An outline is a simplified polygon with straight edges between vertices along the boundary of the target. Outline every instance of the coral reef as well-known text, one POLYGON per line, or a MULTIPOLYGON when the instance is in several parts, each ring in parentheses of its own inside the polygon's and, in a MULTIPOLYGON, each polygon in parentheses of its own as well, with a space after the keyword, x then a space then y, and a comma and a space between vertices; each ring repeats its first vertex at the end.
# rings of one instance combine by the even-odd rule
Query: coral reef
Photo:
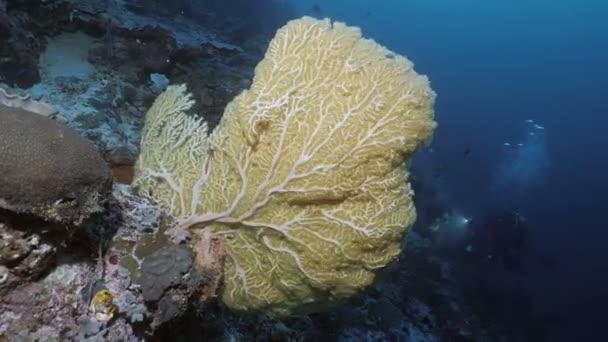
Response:
MULTIPOLYGON (((234 263, 226 247, 230 234, 217 235, 181 224, 165 237, 165 229, 175 224, 152 199, 136 195, 129 186, 115 184, 105 211, 92 215, 79 226, 44 220, 31 210, 18 213, 0 208, 0 340, 162 341, 166 340, 249 341, 372 340, 479 341, 524 340, 532 334, 540 337, 551 320, 531 310, 531 300, 523 293, 493 290, 487 283, 489 274, 496 263, 488 259, 479 260, 475 248, 469 249, 470 238, 446 248, 445 227, 450 210, 433 188, 414 179, 425 175, 413 169, 409 178, 415 193, 417 220, 397 261, 384 269, 381 281, 336 308, 309 315, 281 317, 263 312, 245 315, 225 307, 216 296, 225 268, 234 263)), ((188 84, 189 98, 183 89, 166 98, 166 107, 181 106, 195 125, 179 127, 190 133, 205 120, 210 131, 217 126, 227 104, 244 89, 255 95, 261 82, 251 83, 255 68, 276 28, 289 16, 288 2, 271 0, 180 1, 132 0, 0 0, 0 100, 3 110, 33 112, 62 121, 95 144, 120 183, 131 183, 144 115, 158 93, 150 75, 154 73, 171 84, 188 84)), ((271 115, 254 127, 241 120, 242 128, 256 128, 256 150, 266 149, 278 124, 271 115)), ((249 239, 279 236, 262 227, 247 227, 239 223, 216 222, 213 229, 248 230, 260 234, 249 239)), ((291 240, 309 241, 306 229, 288 230, 284 243, 305 256, 306 248, 291 240)), ((275 209, 290 205, 313 208, 307 203, 289 200, 289 194, 274 193, 269 204, 275 209)), ((204 203, 231 202, 232 190, 213 197, 207 190, 199 195, 204 203)), ((276 87, 288 86, 296 73, 289 67, 276 87)), ((225 145, 208 146, 212 157, 219 155, 225 145)), ((224 175, 238 187, 240 179, 232 170, 224 175)), ((232 254, 236 257, 249 253, 249 245, 232 254)), ((297 62, 302 56, 296 52, 284 61, 297 62)), ((250 163, 251 171, 272 160, 250 163)), ((296 148, 298 140, 289 138, 287 148, 296 148)), ((233 102, 232 112, 247 112, 233 102)), ((302 91, 297 90, 284 99, 295 99, 302 91)), ((344 98, 356 92, 339 89, 344 98)), ((285 105, 280 100, 259 105, 285 105)), ((339 266, 357 268, 348 261, 339 266)), ((327 209, 340 201, 327 201, 327 209)), ((332 267, 329 256, 321 261, 332 267)), ((334 144, 332 154, 342 152, 334 144)), ((289 162, 281 158, 276 167, 289 162)), ((306 119, 296 123, 306 127, 306 119)), ((289 294, 293 300, 301 294, 289 294)))
POLYGON ((42 221, 30 220, 23 220, 7 219, 7 214, 0 213, 0 249, 0 295, 21 284, 41 276, 51 265, 60 246, 70 238, 70 234, 58 234, 52 231, 53 226, 42 221))
POLYGON ((262 40, 247 44, 255 47, 255 54, 227 42, 218 28, 200 26, 200 20, 181 16, 166 18, 155 15, 141 15, 127 10, 123 1, 92 0, 88 1, 59 0, 55 1, 36 1, 6 0, 0 7, 0 85, 13 93, 21 95, 30 94, 36 99, 53 105, 66 124, 94 142, 100 150, 103 157, 111 164, 118 181, 130 183, 139 145, 142 117, 156 95, 149 85, 149 73, 161 71, 172 82, 189 82, 198 94, 197 111, 204 113, 212 126, 217 123, 226 103, 248 84, 252 67, 258 59, 259 46, 266 43, 262 40))
POLYGON ((162 216, 159 208, 147 199, 132 194, 129 187, 117 184, 114 188, 108 210, 85 223, 89 237, 81 235, 78 240, 65 238, 70 234, 59 232, 44 221, 26 220, 22 217, 0 215, 0 294, 0 338, 68 340, 98 339, 103 340, 140 341, 147 335, 153 336, 157 328, 182 316, 191 303, 199 303, 203 293, 215 293, 217 284, 213 273, 204 273, 193 269, 190 249, 186 245, 176 246, 162 237, 162 216), (54 239, 58 239, 69 248, 61 248, 54 239), (31 233, 37 226, 42 232, 31 233), (106 252, 94 251, 102 246, 106 252), (14 229, 16 221, 23 225, 14 229), (175 272, 161 272, 168 269, 175 272))
POLYGON ((166 289, 179 283, 179 278, 189 270, 192 264, 192 256, 191 251, 186 248, 177 246, 162 248, 148 257, 147 257, 141 265, 141 271, 140 282, 142 286, 142 292, 145 300, 150 301, 158 301, 161 297, 166 289))
POLYGON ((0 122, 3 132, 0 136, 0 172, 3 176, 0 180, 0 207, 17 212, 31 213, 48 220, 78 225, 92 214, 100 211, 111 190, 112 176, 109 169, 93 144, 63 124, 34 113, 19 108, 0 105, 0 122))
POLYGON ((0 88, 0 105, 5 106, 3 107, 18 108, 30 112, 38 114, 46 117, 53 118, 57 114, 57 110, 49 105, 45 103, 33 100, 30 95, 22 96, 8 94, 4 89, 0 88))
MULTIPOLYGON (((415 73, 411 62, 362 37, 358 28, 305 17, 289 23, 277 32, 264 58, 257 67, 252 85, 229 104, 218 127, 208 136, 206 123, 186 113, 194 105, 184 86, 172 86, 158 98, 146 116, 141 151, 136 170, 136 182, 141 192, 154 198, 178 219, 178 228, 191 228, 199 241, 217 237, 226 245, 226 260, 222 298, 229 307, 239 310, 266 310, 282 315, 318 310, 350 297, 373 283, 378 272, 399 254, 403 237, 416 218, 404 164, 418 147, 430 139, 435 125, 433 118, 434 94, 426 78, 415 73)), ((195 253, 201 254, 195 243, 195 253)))
MULTIPOLYGON (((92 216, 79 227, 44 221, 37 215, 0 210, 0 340, 165 340, 201 338, 211 341, 239 340, 357 340, 363 338, 381 340, 499 340, 501 336, 518 336, 512 332, 499 331, 499 325, 532 329, 543 324, 526 310, 526 298, 489 292, 482 288, 483 276, 474 272, 469 264, 459 264, 453 254, 439 255, 441 230, 430 229, 444 220, 445 210, 428 191, 412 183, 416 196, 417 222, 397 263, 383 272, 383 281, 338 308, 313 315, 279 318, 268 314, 243 315, 233 312, 214 300, 225 266, 233 262, 225 245, 227 234, 215 236, 181 225, 167 239, 163 232, 172 222, 152 200, 134 195, 128 186, 115 185, 108 211, 92 216), (479 298, 498 307, 520 305, 519 322, 503 323, 504 318, 479 303, 479 298), (193 262, 183 256, 195 254, 193 262)), ((20 108, 59 119, 95 143, 121 183, 130 183, 138 151, 141 123, 157 92, 150 76, 155 72, 172 84, 186 83, 192 96, 177 95, 172 106, 181 103, 184 111, 203 114, 210 130, 217 126, 227 103, 251 84, 254 65, 261 59, 269 37, 258 33, 275 30, 273 21, 259 21, 252 9, 279 20, 263 1, 200 1, 190 7, 180 1, 144 8, 138 5, 156 1, 46 1, 0 0, 0 82, 11 94, 0 92, 0 102, 11 111, 20 108), (246 5, 233 9, 235 2, 246 5)), ((275 126, 274 120, 262 121, 256 148, 268 145, 263 137, 275 126)), ((273 238, 266 228, 256 227, 256 233, 273 238)), ((470 264, 474 255, 458 246, 470 264)), ((236 230, 244 227, 238 223, 221 223, 236 230)), ((275 193, 277 201, 289 196, 275 193)), ((222 149, 211 147, 212 156, 222 149)), ((239 180, 229 171, 226 176, 239 180)), ((189 113, 195 119, 203 116, 189 113)))
POLYGON ((4 294, 22 284, 39 278, 51 267, 58 253, 70 243, 73 237, 84 233, 83 223, 103 210, 111 192, 112 176, 108 167, 93 144, 63 124, 48 117, 56 112, 49 106, 26 97, 10 95, 0 88, 0 124, 2 131, 0 138, 0 217, 0 293, 4 294))

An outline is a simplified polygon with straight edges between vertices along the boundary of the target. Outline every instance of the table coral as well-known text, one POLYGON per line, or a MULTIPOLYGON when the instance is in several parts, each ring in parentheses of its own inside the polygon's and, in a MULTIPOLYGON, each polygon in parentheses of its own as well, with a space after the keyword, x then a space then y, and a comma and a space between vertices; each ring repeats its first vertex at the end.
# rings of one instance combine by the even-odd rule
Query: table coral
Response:
MULTIPOLYGON (((379 271, 399 255, 403 238, 416 217, 405 164, 418 147, 429 141, 435 127, 433 106, 435 97, 427 78, 416 73, 410 61, 361 36, 359 28, 306 17, 290 22, 278 32, 258 66, 250 89, 243 92, 228 105, 219 126, 209 135, 206 123, 187 112, 194 104, 184 86, 170 86, 156 101, 147 114, 140 157, 136 167, 136 182, 141 192, 152 197, 177 218, 178 228, 189 228, 199 240, 221 239, 226 249, 225 273, 221 299, 232 309, 247 311, 263 310, 282 315, 315 311, 350 297, 374 282, 379 271)), ((198 243, 195 253, 203 254, 198 243)))

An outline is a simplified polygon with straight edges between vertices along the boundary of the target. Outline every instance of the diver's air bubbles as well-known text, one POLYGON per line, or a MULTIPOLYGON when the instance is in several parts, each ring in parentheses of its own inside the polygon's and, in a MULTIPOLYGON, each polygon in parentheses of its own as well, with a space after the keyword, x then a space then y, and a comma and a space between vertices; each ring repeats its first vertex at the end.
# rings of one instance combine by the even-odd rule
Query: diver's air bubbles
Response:
POLYGON ((493 189, 498 192, 501 198, 508 198, 511 200, 525 196, 530 187, 543 182, 545 173, 550 166, 549 157, 547 149, 546 132, 545 127, 531 119, 526 119, 524 125, 523 140, 518 143, 511 143, 507 142, 503 143, 503 148, 504 158, 498 166, 494 179, 493 189))

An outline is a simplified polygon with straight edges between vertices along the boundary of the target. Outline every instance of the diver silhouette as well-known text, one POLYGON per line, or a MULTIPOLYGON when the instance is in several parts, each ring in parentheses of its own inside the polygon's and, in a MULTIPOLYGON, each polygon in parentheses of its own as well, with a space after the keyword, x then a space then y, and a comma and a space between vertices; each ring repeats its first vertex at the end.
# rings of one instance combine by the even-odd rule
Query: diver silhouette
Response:
POLYGON ((473 224, 472 234, 470 242, 474 253, 492 264, 501 266, 506 270, 514 272, 524 276, 528 274, 525 265, 536 262, 545 267, 554 265, 553 259, 541 253, 530 244, 529 235, 529 227, 525 218, 517 212, 509 210, 500 210, 487 215, 480 224, 473 224))

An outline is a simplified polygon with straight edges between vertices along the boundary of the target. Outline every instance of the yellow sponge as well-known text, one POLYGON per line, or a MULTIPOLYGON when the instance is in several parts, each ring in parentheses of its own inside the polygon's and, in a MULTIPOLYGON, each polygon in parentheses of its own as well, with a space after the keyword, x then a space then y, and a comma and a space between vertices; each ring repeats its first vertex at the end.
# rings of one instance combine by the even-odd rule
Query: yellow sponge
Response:
POLYGON ((373 283, 378 271, 398 256, 404 235, 416 218, 405 163, 420 145, 429 141, 435 127, 433 107, 435 96, 426 77, 416 74, 410 61, 361 36, 359 29, 339 23, 305 17, 290 22, 278 31, 256 71, 251 88, 238 95, 227 107, 219 126, 208 136, 205 123, 186 113, 193 103, 184 86, 172 86, 157 99, 147 116, 135 181, 144 193, 151 195, 176 217, 180 226, 198 232, 196 236, 213 236, 225 242, 227 256, 221 298, 229 307, 239 310, 265 310, 280 314, 302 313, 317 310, 349 297, 373 283))

